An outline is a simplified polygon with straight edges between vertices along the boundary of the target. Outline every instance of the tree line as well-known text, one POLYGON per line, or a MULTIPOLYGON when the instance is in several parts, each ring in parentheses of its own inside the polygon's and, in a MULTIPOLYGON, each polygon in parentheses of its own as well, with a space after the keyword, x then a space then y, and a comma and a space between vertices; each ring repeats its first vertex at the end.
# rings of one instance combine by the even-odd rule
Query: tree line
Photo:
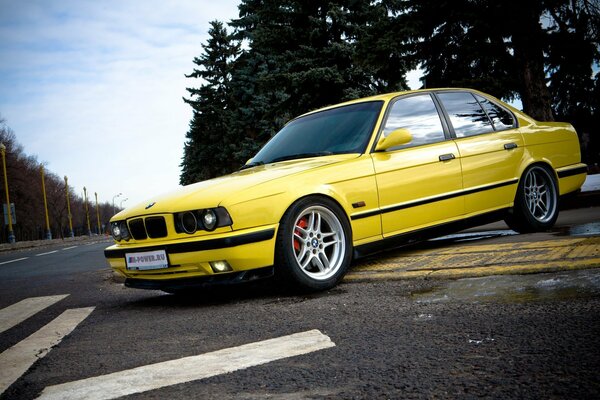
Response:
MULTIPOLYGON (((30 156, 25 153, 23 147, 17 141, 14 132, 9 128, 4 119, 0 118, 0 143, 5 145, 6 169, 10 202, 15 205, 16 222, 13 226, 13 231, 17 241, 37 240, 46 239, 46 222, 42 186, 41 164, 34 156, 30 156)), ((68 218, 66 190, 66 183, 64 179, 53 173, 44 169, 44 178, 51 234, 53 238, 64 238, 70 236, 70 228, 68 218)), ((88 229, 84 199, 69 186, 69 200, 72 218, 73 232, 75 236, 88 235, 88 229)), ((100 230, 98 226, 94 194, 88 192, 88 204, 90 223, 90 229, 92 233, 102 233, 113 213, 112 204, 106 202, 99 204, 100 230)), ((4 226, 0 235, 0 242, 8 242, 8 223, 2 211, 2 219, 4 226)), ((1 184, 0 197, 2 204, 6 204, 6 197, 4 187, 4 175, 0 170, 0 180, 1 184)))
POLYGON ((585 163, 600 163, 600 72, 600 2, 596 0, 451 0, 242 0, 238 7, 240 17, 227 23, 213 21, 201 54, 193 60, 195 67, 188 76, 197 84, 188 89, 189 97, 183 100, 193 108, 193 116, 189 124, 181 167, 180 184, 188 184, 235 171, 291 118, 314 109, 347 100, 376 94, 408 89, 406 75, 417 67, 423 71, 422 87, 466 87, 478 89, 508 101, 520 99, 525 112, 539 120, 559 120, 571 122, 580 133, 585 163))

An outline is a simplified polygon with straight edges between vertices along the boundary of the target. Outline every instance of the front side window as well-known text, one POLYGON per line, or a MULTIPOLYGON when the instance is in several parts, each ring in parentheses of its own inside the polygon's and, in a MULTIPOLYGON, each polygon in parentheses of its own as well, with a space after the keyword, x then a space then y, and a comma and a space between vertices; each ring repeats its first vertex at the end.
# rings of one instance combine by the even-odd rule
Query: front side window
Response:
POLYGON ((270 163, 279 161, 336 154, 351 153, 363 153, 370 138, 383 104, 381 101, 369 101, 335 108, 300 117, 290 122, 271 139, 256 155, 252 161, 253 165, 270 163))
POLYGON ((405 145, 392 148, 387 151, 391 151, 406 147, 410 147, 443 141, 445 137, 440 118, 433 100, 429 94, 425 94, 401 98, 393 103, 383 129, 383 135, 387 136, 391 132, 397 129, 403 128, 408 129, 413 137, 412 141, 405 145))
POLYGON ((444 107, 447 112, 457 138, 472 136, 491 132, 495 131, 492 123, 485 112, 472 94, 468 92, 442 92, 437 94, 444 107))

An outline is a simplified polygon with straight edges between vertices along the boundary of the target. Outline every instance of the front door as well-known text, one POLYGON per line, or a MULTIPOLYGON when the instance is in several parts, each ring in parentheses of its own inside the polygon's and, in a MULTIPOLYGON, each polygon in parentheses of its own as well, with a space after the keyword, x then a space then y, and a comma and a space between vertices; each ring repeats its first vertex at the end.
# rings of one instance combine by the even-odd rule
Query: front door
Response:
POLYGON ((388 106, 389 110, 384 123, 383 134, 387 134, 395 129, 404 128, 409 130, 413 137, 413 141, 405 145, 372 154, 378 189, 383 235, 387 237, 418 229, 437 225, 457 219, 464 213, 464 200, 462 196, 462 184, 460 155, 454 140, 449 140, 444 130, 437 108, 431 95, 426 93, 400 97, 388 106))

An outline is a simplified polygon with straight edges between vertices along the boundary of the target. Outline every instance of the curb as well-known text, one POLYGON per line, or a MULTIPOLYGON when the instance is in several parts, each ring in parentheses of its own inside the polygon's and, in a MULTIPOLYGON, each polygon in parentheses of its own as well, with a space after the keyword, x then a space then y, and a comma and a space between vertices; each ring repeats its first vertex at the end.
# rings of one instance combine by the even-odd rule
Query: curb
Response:
POLYGON ((431 280, 448 280, 503 275, 526 275, 558 272, 600 268, 600 259, 595 259, 588 262, 574 265, 564 265, 558 264, 554 265, 540 264, 535 264, 519 266, 474 267, 470 268, 461 268, 431 271, 405 271, 394 273, 378 273, 362 276, 358 276, 349 274, 344 279, 345 283, 364 282, 379 280, 410 280, 414 279, 431 280))
POLYGON ((13 244, 5 243, 0 244, 0 253, 30 249, 37 248, 42 248, 56 246, 67 245, 75 243, 81 243, 111 241, 110 236, 102 236, 96 235, 94 236, 80 236, 72 238, 27 241, 17 242, 13 244))
POLYGON ((575 194, 571 194, 561 197, 560 202, 560 210, 583 208, 595 207, 600 206, 600 191, 587 191, 585 192, 579 192, 575 194))
POLYGON ((445 249, 409 251, 398 256, 372 260, 355 264, 343 280, 347 282, 359 282, 383 280, 432 279, 456 279, 500 275, 520 275, 600 268, 600 238, 596 237, 582 238, 556 239, 545 241, 499 244, 493 245, 485 244, 459 248, 450 247, 445 249))

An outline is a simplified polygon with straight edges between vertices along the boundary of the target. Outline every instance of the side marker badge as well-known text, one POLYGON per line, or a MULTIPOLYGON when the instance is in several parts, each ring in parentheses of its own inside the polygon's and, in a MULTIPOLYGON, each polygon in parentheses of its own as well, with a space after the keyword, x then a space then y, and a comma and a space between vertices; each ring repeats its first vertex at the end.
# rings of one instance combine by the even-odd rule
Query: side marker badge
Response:
POLYGON ((365 205, 367 204, 363 201, 358 201, 360 202, 353 203, 352 206, 354 208, 359 208, 367 206, 365 205))

